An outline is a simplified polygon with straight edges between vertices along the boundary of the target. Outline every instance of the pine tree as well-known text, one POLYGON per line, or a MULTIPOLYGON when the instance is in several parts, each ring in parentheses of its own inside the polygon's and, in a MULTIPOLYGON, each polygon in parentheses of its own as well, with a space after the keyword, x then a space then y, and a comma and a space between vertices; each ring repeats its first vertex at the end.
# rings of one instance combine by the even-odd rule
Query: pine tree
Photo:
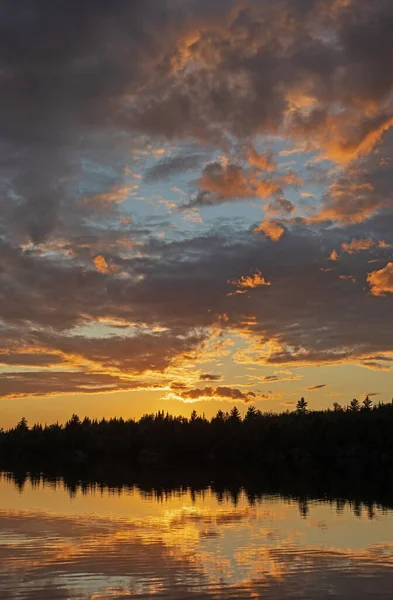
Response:
POLYGON ((250 420, 256 417, 257 414, 257 410, 255 406, 249 406, 247 412, 245 416, 245 420, 250 420))
POLYGON ((241 420, 241 416, 239 411, 236 406, 230 411, 230 420, 233 421, 240 422, 241 420))
POLYGON ((299 414, 306 414, 307 412, 307 408, 308 404, 303 396, 297 403, 296 408, 296 412, 299 414))
POLYGON ((355 397, 351 402, 348 408, 349 408, 350 411, 355 412, 359 411, 360 409, 360 404, 359 402, 355 397))

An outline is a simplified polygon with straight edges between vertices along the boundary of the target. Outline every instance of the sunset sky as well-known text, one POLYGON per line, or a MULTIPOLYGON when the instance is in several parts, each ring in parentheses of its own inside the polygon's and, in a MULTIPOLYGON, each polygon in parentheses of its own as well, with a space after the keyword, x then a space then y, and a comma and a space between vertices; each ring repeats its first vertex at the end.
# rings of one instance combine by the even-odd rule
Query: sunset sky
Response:
POLYGON ((72 415, 140 417, 143 413, 164 410, 174 414, 213 413, 237 405, 243 412, 250 403, 263 410, 291 410, 302 395, 315 410, 370 395, 374 401, 390 401, 393 394, 393 1, 388 0, 0 0, 0 328, 0 427, 8 427, 25 415, 29 422, 65 420, 72 415))

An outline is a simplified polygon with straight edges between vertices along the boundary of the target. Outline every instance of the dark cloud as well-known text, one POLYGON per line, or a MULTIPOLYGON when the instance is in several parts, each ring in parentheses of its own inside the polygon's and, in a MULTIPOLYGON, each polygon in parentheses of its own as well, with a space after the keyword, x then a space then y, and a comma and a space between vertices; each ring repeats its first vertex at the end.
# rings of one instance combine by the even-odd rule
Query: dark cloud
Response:
MULTIPOLYGON (((356 361, 370 368, 391 368, 392 254, 393 207, 391 165, 392 154, 393 80, 391 65, 393 6, 391 2, 319 0, 181 1, 175 0, 55 2, 47 0, 2 1, 0 11, 0 128, 2 132, 0 174, 0 333, 3 365, 41 368, 69 363, 73 357, 89 362, 91 371, 67 379, 59 369, 53 381, 42 373, 42 391, 82 390, 84 385, 111 386, 95 368, 108 369, 118 390, 130 384, 119 376, 119 371, 136 375, 148 371, 164 372, 178 357, 193 357, 205 345, 209 328, 220 326, 223 332, 236 332, 257 346, 252 358, 240 358, 265 364, 319 364, 356 361), (280 221, 264 221, 258 229, 278 242, 252 234, 256 224, 245 231, 229 219, 204 234, 174 231, 168 240, 155 238, 164 222, 154 217, 133 223, 121 204, 130 196, 130 181, 124 167, 133 161, 131 150, 176 139, 176 154, 145 171, 147 183, 193 168, 209 157, 187 208, 221 204, 241 198, 268 200, 266 216, 280 221), (294 173, 277 174, 273 155, 249 150, 256 136, 284 137, 291 144, 335 161, 340 168, 310 166, 315 181, 328 187, 320 205, 307 200, 307 217, 295 217, 294 201, 283 198, 283 187, 300 185, 294 173), (228 281, 238 281, 258 269, 271 284, 228 296, 228 281), (326 261, 331 252, 356 239, 376 242, 363 252, 346 253, 333 265, 326 261), (103 322, 133 329, 129 335, 100 334, 103 322), (94 340, 79 334, 76 328, 89 325, 99 329, 94 340), (269 340, 276 342, 268 356, 261 348, 269 340), (218 152, 230 158, 219 163, 218 152), (366 260, 381 261, 376 268, 366 260)), ((12 374, 5 388, 10 394, 37 393, 39 374, 12 374)))
POLYGON ((9 353, 0 354, 0 364, 10 366, 35 367, 47 367, 59 364, 63 361, 62 357, 52 354, 39 353, 39 354, 19 352, 14 353, 8 352, 9 353))
POLYGON ((389 118, 389 112, 384 104, 392 88, 392 80, 386 59, 391 44, 387 25, 392 17, 392 9, 388 2, 380 2, 376 8, 363 1, 355 4, 325 0, 309 2, 284 0, 276 2, 254 0, 245 5, 238 3, 238 10, 225 10, 229 5, 221 6, 221 25, 209 18, 198 22, 198 35, 187 50, 193 61, 193 69, 174 69, 168 78, 152 82, 144 97, 136 101, 136 113, 127 115, 129 126, 170 138, 193 137, 209 139, 220 143, 231 136, 244 139, 257 133, 270 133, 285 127, 290 136, 308 138, 310 146, 323 145, 329 154, 336 157, 355 156, 367 143, 369 136, 389 118), (375 99, 382 105, 378 113, 373 115, 366 104, 375 99), (302 95, 316 100, 310 110, 303 111, 302 95), (333 108, 338 106, 342 112, 334 114, 333 108), (365 91, 364 80, 370 82, 365 91), (288 120, 288 110, 292 104, 292 109, 288 120))
MULTIPOLYGON (((294 209, 292 203, 281 197, 283 186, 293 185, 298 186, 302 180, 290 171, 284 175, 272 174, 270 167, 267 171, 270 175, 266 176, 263 169, 255 166, 247 168, 239 164, 231 164, 223 165, 218 162, 210 162, 204 167, 201 177, 195 182, 200 190, 183 208, 188 208, 217 205, 240 200, 258 198, 265 200, 276 197, 268 207, 269 214, 291 213, 294 209)), ((254 159, 253 164, 259 162, 254 159)))
POLYGON ((328 384, 320 384, 318 385, 312 386, 305 388, 309 391, 314 391, 322 389, 328 386, 326 385, 328 384))
POLYGON ((183 390, 187 389, 187 385, 183 383, 179 382, 173 382, 171 385, 171 389, 176 390, 183 390))
POLYGON ((198 168, 201 163, 205 160, 207 155, 200 152, 188 155, 186 154, 181 154, 171 157, 159 162, 145 171, 144 176, 144 182, 152 182, 169 178, 180 173, 198 168))
POLYGON ((220 386, 216 388, 208 387, 201 389, 191 389, 181 393, 181 397, 186 400, 197 400, 203 398, 220 398, 228 400, 238 400, 247 402, 258 399, 259 395, 252 392, 243 392, 238 389, 224 386, 220 386))
POLYGON ((145 381, 132 381, 105 374, 84 372, 56 371, 54 368, 49 371, 19 372, 8 372, 2 374, 2 384, 0 394, 0 398, 8 398, 27 397, 51 395, 52 396, 75 393, 81 394, 128 390, 145 389, 149 387, 149 382, 145 381))
POLYGON ((211 374, 201 374, 200 377, 200 381, 218 381, 222 379, 222 377, 221 375, 211 374))
MULTIPOLYGON (((140 371, 144 369, 164 369, 176 355, 188 352, 204 343, 204 335, 198 332, 214 325, 219 315, 228 315, 221 325, 224 329, 245 332, 259 341, 273 339, 281 344, 266 359, 268 364, 339 362, 363 358, 368 362, 381 362, 371 358, 393 350, 387 324, 390 318, 392 297, 372 297, 365 289, 369 266, 359 254, 344 255, 333 272, 320 271, 336 242, 342 239, 343 231, 339 229, 313 236, 308 229, 299 228, 287 234, 278 245, 256 236, 234 234, 229 238, 213 235, 176 242, 157 241, 144 245, 144 256, 125 259, 112 257, 121 270, 119 275, 98 273, 93 266, 87 270, 71 261, 65 264, 3 246, 0 277, 2 281, 0 300, 1 316, 8 326, 1 332, 7 348, 11 327, 20 332, 17 337, 22 354, 27 354, 22 345, 34 344, 69 354, 80 354, 86 358, 113 367, 140 371), (75 326, 100 320, 136 323, 136 331, 143 326, 164 328, 164 332, 151 335, 139 333, 129 338, 113 337, 96 340, 66 333, 75 326), (271 285, 253 289, 246 295, 228 296, 228 283, 249 274, 251 266, 262 271, 271 285), (349 270, 357 281, 349 286, 339 276, 349 270), (56 328, 58 333, 44 332, 36 327, 56 328)), ((370 227, 378 236, 379 225, 378 221, 370 223, 370 227)), ((383 248, 373 251, 385 254, 390 250, 383 248)), ((393 242, 390 234, 386 242, 393 242)))
MULTIPOLYGON (((387 59, 391 48, 390 23, 393 18, 392 4, 383 0, 376 6, 364 1, 338 4, 335 0, 295 0, 235 2, 188 2, 148 0, 129 3, 120 0, 62 4, 36 0, 27 4, 3 0, 0 30, 0 70, 1 74, 0 125, 3 136, 5 217, 12 232, 40 243, 54 231, 70 231, 87 217, 75 198, 77 187, 97 188, 97 172, 87 174, 84 164, 104 161, 111 169, 98 186, 97 193, 121 180, 120 162, 133 141, 127 133, 171 138, 206 140, 224 147, 232 144, 231 140, 250 138, 257 134, 282 132, 296 139, 305 138, 334 157, 356 157, 372 147, 379 135, 389 125, 392 115, 389 97, 393 82, 387 59), (307 112, 302 107, 304 95, 315 102, 307 112)), ((191 158, 173 157, 172 163, 157 165, 147 177, 167 176, 171 170, 191 166, 191 158)), ((198 204, 212 203, 211 194, 202 189, 198 204)))

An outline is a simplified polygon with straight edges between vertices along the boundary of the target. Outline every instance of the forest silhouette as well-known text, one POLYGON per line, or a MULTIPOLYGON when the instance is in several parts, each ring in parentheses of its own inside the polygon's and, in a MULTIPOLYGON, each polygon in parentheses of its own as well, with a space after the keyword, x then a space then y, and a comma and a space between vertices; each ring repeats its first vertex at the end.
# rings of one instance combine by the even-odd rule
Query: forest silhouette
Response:
POLYGON ((362 404, 355 399, 345 408, 335 403, 332 410, 308 411, 307 402, 302 397, 294 411, 282 413, 261 412, 253 406, 248 407, 244 418, 236 407, 229 412, 219 411, 210 421, 193 410, 191 418, 172 416, 162 411, 144 416, 138 420, 125 420, 121 418, 93 420, 86 417, 82 421, 76 414, 64 424, 41 425, 37 424, 30 427, 24 417, 15 428, 0 431, 0 468, 5 469, 17 467, 27 469, 66 468, 74 465, 114 469, 119 468, 189 467, 200 469, 213 466, 249 468, 262 467, 289 469, 296 464, 311 471, 315 466, 331 468, 349 465, 357 465, 368 469, 393 465, 393 403, 373 405, 368 396, 362 404))

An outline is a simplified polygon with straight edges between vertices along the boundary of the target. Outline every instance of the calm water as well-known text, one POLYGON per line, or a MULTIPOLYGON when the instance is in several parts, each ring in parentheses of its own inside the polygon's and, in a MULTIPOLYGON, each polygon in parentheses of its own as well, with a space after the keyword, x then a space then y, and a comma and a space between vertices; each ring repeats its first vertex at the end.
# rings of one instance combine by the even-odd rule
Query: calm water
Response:
POLYGON ((235 500, 228 492, 218 496, 209 488, 197 494, 186 489, 166 494, 146 493, 135 487, 118 492, 97 488, 82 492, 79 488, 71 497, 63 483, 33 485, 29 480, 19 487, 9 478, 0 474, 0 596, 2 600, 118 599, 141 598, 184 599, 332 599, 393 599, 393 512, 380 508, 346 503, 302 502, 267 495, 253 503, 243 491, 235 500))

